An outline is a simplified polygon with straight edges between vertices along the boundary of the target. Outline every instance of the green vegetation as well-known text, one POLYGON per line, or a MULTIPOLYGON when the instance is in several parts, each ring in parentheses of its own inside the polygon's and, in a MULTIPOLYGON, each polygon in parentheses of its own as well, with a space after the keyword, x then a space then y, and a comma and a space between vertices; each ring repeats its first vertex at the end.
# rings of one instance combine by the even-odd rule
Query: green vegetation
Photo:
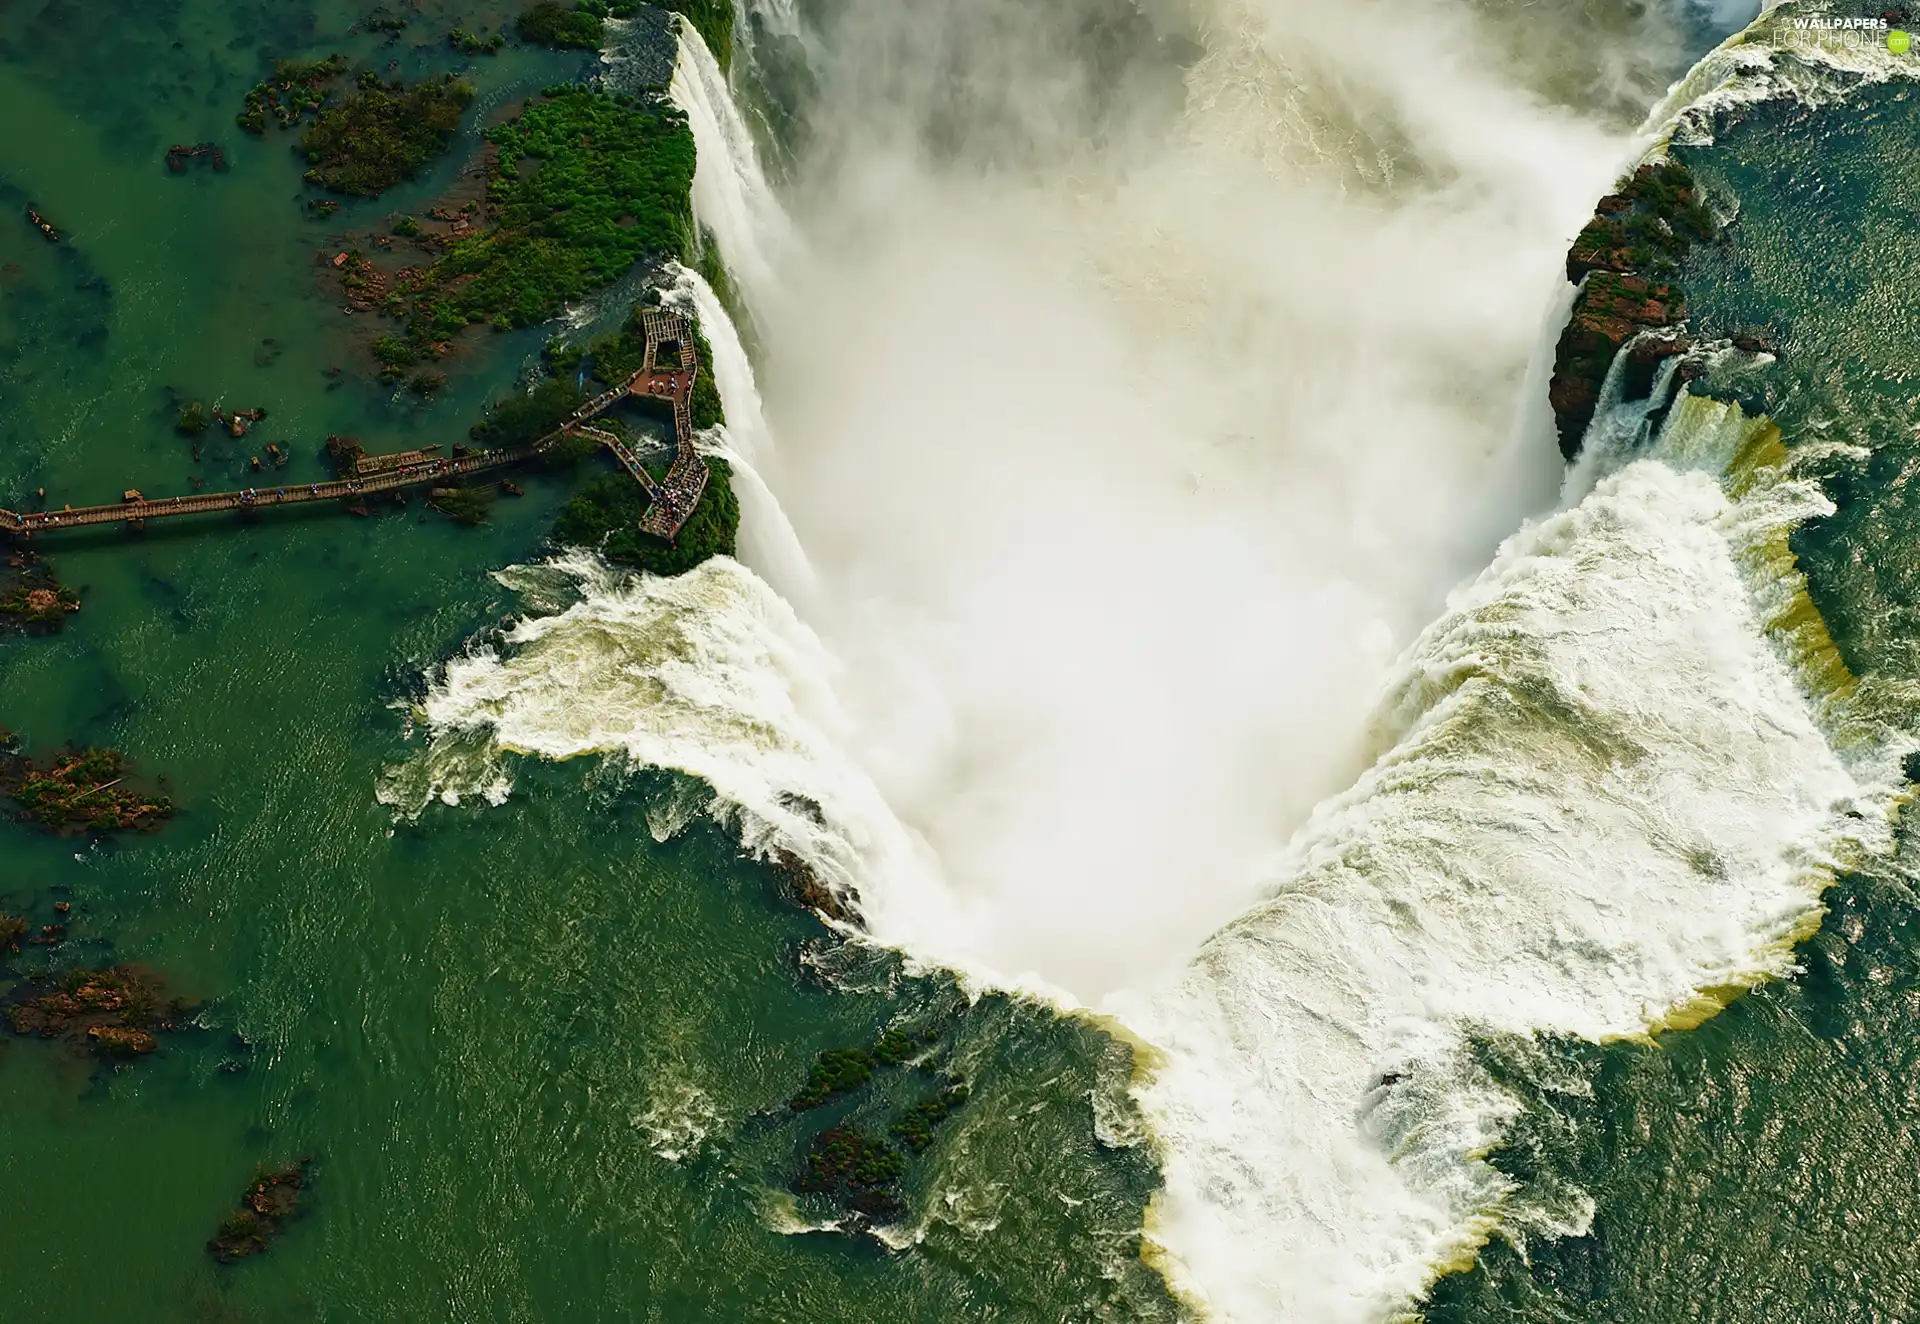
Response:
POLYGON ((474 94, 472 87, 450 75, 422 80, 409 88, 398 80, 385 85, 372 73, 362 75, 357 89, 344 103, 324 110, 302 135, 300 145, 309 164, 306 180, 336 193, 370 198, 413 176, 447 149, 474 94))
POLYGON ((363 25, 368 31, 396 37, 408 27, 408 20, 395 14, 384 6, 376 6, 363 21, 363 25))
POLYGON ((637 526, 649 503, 646 494, 629 474, 608 475, 584 485, 557 518, 552 535, 558 542, 595 548, 605 560, 664 576, 681 574, 713 556, 734 554, 739 515, 738 503, 731 486, 731 467, 718 457, 706 457, 710 478, 700 501, 672 544, 640 532, 637 526))
POLYGON ((148 798, 124 786, 127 765, 122 754, 107 748, 62 753, 43 765, 16 753, 0 759, 0 790, 21 806, 20 819, 38 823, 53 831, 155 829, 174 813, 171 803, 163 797, 148 798))
POLYGON ((644 257, 684 253, 691 234, 690 193, 695 153, 684 117, 662 98, 643 100, 572 85, 547 89, 546 99, 530 104, 520 117, 488 131, 499 152, 488 187, 493 229, 452 242, 443 255, 421 273, 406 314, 410 339, 419 351, 471 324, 486 323, 505 328, 535 324, 618 277, 644 257))
POLYGON ((79 609, 80 599, 77 592, 64 586, 26 586, 22 585, 0 596, 0 615, 25 626, 56 627, 69 614, 79 609))
POLYGON ((877 1062, 887 1065, 897 1065, 904 1064, 937 1042, 939 1037, 939 1028, 929 1026, 917 1035, 896 1029, 889 1029, 876 1040, 872 1053, 877 1062))
POLYGON ((470 429, 470 439, 490 448, 508 447, 527 444, 553 431, 581 405, 582 394, 570 381, 549 377, 529 392, 516 392, 495 402, 485 423, 470 429))
POLYGON ((789 1102, 790 1108, 800 1111, 820 1106, 833 1098, 866 1084, 877 1067, 904 1064, 938 1041, 939 1031, 935 1026, 916 1034, 897 1029, 886 1030, 870 1048, 861 1047, 826 1050, 820 1053, 811 1067, 807 1083, 789 1102))
POLYGON ((504 47, 505 39, 503 34, 496 33, 489 37, 483 37, 456 27, 448 33, 448 43, 468 56, 481 54, 496 55, 504 47))
POLYGON ((789 1102, 790 1108, 800 1111, 820 1106, 837 1096, 867 1084, 876 1065, 874 1053, 862 1048, 826 1050, 820 1053, 811 1067, 807 1084, 789 1102))
POLYGON ((598 12, 584 4, 572 9, 564 8, 551 0, 542 0, 520 14, 517 21, 517 29, 521 38, 529 43, 558 48, 598 49, 603 43, 605 8, 600 6, 598 12))
MULTIPOLYGON (((902 1211, 894 1189, 908 1167, 905 1155, 850 1123, 827 1128, 811 1140, 793 1188, 798 1192, 834 1195, 856 1210, 876 1218, 892 1218, 902 1211)), ((940 1041, 939 1026, 914 1031, 888 1029, 870 1046, 822 1051, 811 1066, 806 1084, 788 1103, 795 1113, 817 1108, 867 1086, 878 1068, 914 1063, 940 1041)), ((889 1134, 912 1154, 924 1153, 933 1145, 936 1129, 971 1098, 968 1086, 948 1076, 938 1092, 898 1111, 887 1126, 889 1134)))
POLYGON ((1692 244, 1716 240, 1719 230, 1688 167, 1676 160, 1644 165, 1617 185, 1617 191, 1603 200, 1594 218, 1582 229, 1569 254, 1569 278, 1576 279, 1589 270, 1633 271, 1656 276, 1672 276, 1692 244))
POLYGON ((800 1191, 840 1194, 860 1212, 883 1218, 898 1215, 900 1206, 890 1189, 905 1172, 905 1159, 897 1150, 853 1127, 834 1127, 821 1132, 810 1144, 796 1189, 800 1191))
POLYGON ((889 1128, 890 1133, 916 1154, 923 1152, 932 1145, 934 1129, 970 1098, 970 1089, 963 1084, 956 1084, 906 1110, 895 1118, 889 1128))
MULTIPOLYGON (((550 0, 542 0, 519 15, 516 27, 523 41, 556 48, 598 49, 605 41, 604 22, 607 18, 631 18, 640 8, 639 0, 579 0, 570 8, 550 0)), ((730 0, 663 0, 657 7, 684 15, 697 30, 723 70, 730 66, 735 15, 730 0)))
POLYGON ((198 436, 206 430, 210 423, 210 413, 202 402, 194 401, 183 405, 176 418, 175 429, 183 435, 198 436))
POLYGON ((724 410, 711 367, 712 361, 711 346, 695 322, 693 332, 699 362, 701 369, 696 376, 688 403, 691 425, 697 431, 724 423, 724 410))
POLYGON ((416 358, 415 352, 408 342, 396 336, 385 335, 376 339, 371 347, 372 356, 386 368, 396 369, 410 365, 416 358))
POLYGON ((269 114, 285 128, 289 128, 309 112, 317 113, 324 103, 329 86, 347 67, 346 57, 336 54, 323 61, 305 64, 288 60, 277 61, 272 80, 257 84, 246 95, 237 123, 245 132, 263 134, 269 114))
POLYGON ((698 32, 724 72, 730 68, 735 18, 732 0, 660 0, 658 7, 682 14, 698 32))
POLYGON ((457 523, 468 526, 476 526, 486 523, 492 500, 491 491, 483 486, 462 488, 436 488, 431 493, 431 505, 457 523))

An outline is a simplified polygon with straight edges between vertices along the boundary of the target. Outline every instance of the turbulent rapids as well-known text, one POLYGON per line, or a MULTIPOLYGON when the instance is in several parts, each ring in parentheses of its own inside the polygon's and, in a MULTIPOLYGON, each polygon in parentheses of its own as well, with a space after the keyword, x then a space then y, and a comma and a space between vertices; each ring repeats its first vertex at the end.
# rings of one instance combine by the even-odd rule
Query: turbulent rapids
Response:
POLYGON ((760 75, 804 51, 816 90, 779 197, 723 75, 689 28, 672 86, 699 139, 696 211, 752 315, 761 353, 751 364, 708 283, 683 272, 676 291, 708 324, 731 430, 704 438, 742 471, 743 553, 670 581, 613 574, 585 555, 503 573, 528 612, 500 643, 449 663, 423 704, 427 746, 382 792, 397 807, 510 793, 508 755, 608 755, 685 774, 706 789, 654 810, 663 837, 699 808, 736 824, 751 850, 791 849, 858 905, 872 937, 923 960, 1109 1016, 1141 1045, 1136 1097, 1166 1175, 1149 1227, 1156 1262, 1192 1306, 1234 1320, 1366 1321, 1394 1317, 1489 1238, 1581 1232, 1592 1206, 1577 1187, 1515 1184, 1485 1160, 1521 1105, 1473 1063, 1475 1035, 1620 1037, 1695 1025, 1740 990, 1786 971, 1837 868, 1887 849, 1897 758, 1857 713, 1784 544, 1788 530, 1832 506, 1784 463, 1772 425, 1659 377, 1652 401, 1604 400, 1590 455, 1556 500, 1543 359, 1566 308, 1550 294, 1567 240, 1618 172, 1656 144, 1689 100, 1750 96, 1765 55, 1725 47, 1636 135, 1622 108, 1656 104, 1679 43, 1716 39, 1749 15, 1684 7, 1589 34, 1592 64, 1539 62, 1552 34, 1507 30, 1463 3, 1385 10, 1218 2, 1192 32, 1143 20, 1069 77, 1042 73, 1077 38, 1017 7, 845 5, 820 27, 753 5, 760 75), (1367 44, 1391 27, 1448 56, 1379 68, 1367 44), (1109 104, 1096 73, 1139 95, 1109 104))

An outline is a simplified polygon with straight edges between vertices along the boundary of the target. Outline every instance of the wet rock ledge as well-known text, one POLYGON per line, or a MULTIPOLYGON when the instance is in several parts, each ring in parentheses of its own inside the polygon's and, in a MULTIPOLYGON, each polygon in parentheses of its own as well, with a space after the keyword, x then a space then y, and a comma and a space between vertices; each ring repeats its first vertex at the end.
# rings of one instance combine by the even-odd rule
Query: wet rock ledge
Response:
POLYGON ((1689 168, 1677 160, 1644 165, 1598 203, 1594 217, 1580 232, 1567 256, 1567 279, 1580 287, 1558 345, 1549 393, 1563 456, 1570 462, 1579 452, 1584 434, 1596 411, 1608 372, 1622 348, 1632 344, 1622 388, 1625 398, 1645 397, 1662 360, 1688 351, 1694 344, 1684 328, 1688 310, 1675 280, 1687 251, 1696 243, 1716 241, 1720 231, 1689 168))

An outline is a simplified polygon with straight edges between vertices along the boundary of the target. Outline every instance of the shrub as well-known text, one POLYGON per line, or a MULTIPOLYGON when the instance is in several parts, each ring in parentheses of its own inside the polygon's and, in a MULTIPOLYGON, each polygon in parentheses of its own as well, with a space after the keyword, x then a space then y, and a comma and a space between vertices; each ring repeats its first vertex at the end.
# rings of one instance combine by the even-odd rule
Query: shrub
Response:
POLYGON ((715 555, 733 555, 739 519, 738 503, 730 483, 730 467, 720 458, 706 457, 710 478, 700 501, 672 544, 643 533, 636 527, 647 509, 648 497, 629 474, 610 475, 586 484, 561 512, 552 534, 558 542, 597 549, 606 560, 664 576, 681 574, 715 555))
POLYGON ((448 147, 474 94, 472 87, 449 76, 425 79, 409 88, 397 83, 389 87, 363 74, 358 90, 340 105, 324 111, 301 135, 300 146, 312 166, 305 178, 333 192, 368 198, 412 177, 448 147))
POLYGON ((499 150, 488 189, 494 228, 454 242, 422 275, 414 294, 408 332, 418 342, 447 337, 466 325, 488 322, 502 328, 532 325, 552 316, 566 303, 604 287, 645 257, 687 252, 691 233, 690 192, 694 161, 692 136, 681 113, 664 101, 642 101, 574 86, 552 90, 553 99, 530 105, 521 116, 487 133, 499 150), (526 156, 540 159, 541 167, 523 178, 517 164, 526 156))
POLYGON ((599 14, 583 6, 569 10, 550 0, 542 0, 520 14, 517 21, 517 29, 522 39, 530 43, 557 48, 599 49, 604 39, 603 8, 599 14))

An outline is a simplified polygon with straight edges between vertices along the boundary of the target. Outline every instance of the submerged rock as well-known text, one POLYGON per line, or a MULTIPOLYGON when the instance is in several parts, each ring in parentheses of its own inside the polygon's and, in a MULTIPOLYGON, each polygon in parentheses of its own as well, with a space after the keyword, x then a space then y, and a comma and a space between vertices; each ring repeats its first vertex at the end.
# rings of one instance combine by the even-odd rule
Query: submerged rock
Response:
POLYGON ((313 1160, 308 1155, 287 1168, 275 1170, 262 1167, 241 1199, 239 1211, 224 1220, 218 1234, 207 1242, 207 1251, 218 1263, 229 1264, 266 1252, 274 1240, 285 1231, 286 1224, 302 1212, 302 1198, 308 1184, 307 1172, 313 1160))
POLYGON ((14 1035, 62 1040, 103 1058, 122 1059, 152 1054, 158 1047, 157 1034, 175 1030, 190 1008, 188 1002, 166 999, 160 978, 133 964, 97 970, 75 969, 56 976, 30 980, 13 993, 5 1009, 7 1026, 14 1035))
MULTIPOLYGON (((17 820, 37 823, 55 833, 84 831, 155 830, 175 813, 170 800, 125 787, 128 763, 120 752, 109 749, 67 750, 42 764, 13 749, 0 749, 0 791, 22 807, 17 820)), ((0 747, 12 739, 0 730, 0 747)))
POLYGON ((80 595, 61 584, 50 565, 30 552, 18 551, 8 558, 6 571, 0 574, 0 616, 24 628, 30 633, 45 634, 57 633, 68 615, 80 610, 80 595))
POLYGON ((809 865, 793 852, 782 849, 776 852, 770 861, 783 890, 794 903, 827 919, 839 922, 857 924, 860 918, 856 910, 842 901, 819 880, 809 865))

